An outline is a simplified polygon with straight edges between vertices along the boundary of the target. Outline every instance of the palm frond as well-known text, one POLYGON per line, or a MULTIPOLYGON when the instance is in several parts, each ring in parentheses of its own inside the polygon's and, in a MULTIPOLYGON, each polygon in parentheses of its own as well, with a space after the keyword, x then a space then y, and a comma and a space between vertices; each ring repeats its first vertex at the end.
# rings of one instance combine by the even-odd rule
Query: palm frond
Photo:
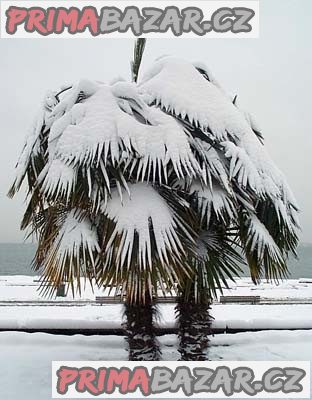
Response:
MULTIPOLYGON (((235 178, 239 186, 245 189, 248 187, 258 195, 260 196, 264 196, 266 189, 264 182, 261 176, 257 167, 251 159, 244 148, 237 146, 231 141, 227 141, 222 143, 224 147, 225 158, 226 157, 230 160, 229 175, 231 180, 235 178)), ((277 192, 277 188, 273 194, 274 196, 277 192)))
POLYGON ((275 199, 275 201, 269 199, 259 202, 256 209, 259 218, 269 232, 285 258, 291 253, 296 257, 296 249, 299 241, 298 237, 299 225, 297 217, 298 210, 295 205, 288 203, 285 204, 281 199, 275 199))
POLYGON ((41 287, 44 294, 53 294, 60 284, 65 283, 70 286, 74 295, 76 289, 81 295, 81 278, 87 278, 92 282, 95 276, 95 265, 97 256, 100 251, 95 227, 91 223, 87 216, 83 215, 79 210, 72 210, 66 214, 65 212, 56 212, 54 215, 46 216, 44 223, 44 237, 41 237, 34 264, 34 268, 41 271, 41 287))
POLYGON ((246 214, 241 217, 240 230, 240 238, 245 256, 248 263, 252 279, 256 283, 263 277, 276 280, 287 277, 288 271, 286 261, 282 252, 264 223, 263 224, 255 214, 246 214))
POLYGON ((105 286, 121 287, 130 302, 138 302, 147 292, 152 296, 157 294, 158 283, 162 282, 163 288, 170 288, 177 282, 182 282, 191 272, 186 263, 186 245, 191 246, 194 242, 191 230, 176 206, 173 210, 164 198, 151 186, 139 183, 129 186, 131 198, 125 193, 122 203, 117 191, 112 191, 112 196, 107 205, 102 211, 103 213, 98 230, 101 239, 100 243, 103 254, 103 259, 97 272, 97 281, 105 286))
POLYGON ((236 205, 235 197, 226 192, 220 185, 215 183, 210 186, 212 187, 205 187, 198 183, 199 182, 194 181, 191 186, 190 191, 193 196, 193 203, 197 210, 200 216, 201 223, 205 225, 208 229, 211 219, 213 218, 226 225, 231 221, 236 218, 236 210, 235 203, 236 205))
MULTIPOLYGON (((230 192, 231 190, 230 185, 231 187, 229 176, 227 169, 227 161, 225 156, 220 150, 215 148, 212 144, 208 143, 197 137, 190 136, 189 140, 191 147, 200 166, 201 170, 201 175, 198 177, 201 178, 204 183, 212 188, 212 181, 214 180, 220 183, 224 187, 226 191, 230 192)), ((193 132, 190 133, 193 135, 193 132)))
POLYGON ((211 301, 213 297, 217 297, 218 291, 222 293, 223 289, 228 287, 228 279, 234 281, 234 278, 239 276, 242 271, 241 267, 244 261, 235 242, 231 238, 227 229, 218 225, 213 224, 208 231, 201 231, 197 241, 197 250, 196 257, 191 257, 189 262, 195 274, 193 279, 187 281, 181 290, 187 300, 189 295, 195 296, 195 301, 204 304, 211 301))

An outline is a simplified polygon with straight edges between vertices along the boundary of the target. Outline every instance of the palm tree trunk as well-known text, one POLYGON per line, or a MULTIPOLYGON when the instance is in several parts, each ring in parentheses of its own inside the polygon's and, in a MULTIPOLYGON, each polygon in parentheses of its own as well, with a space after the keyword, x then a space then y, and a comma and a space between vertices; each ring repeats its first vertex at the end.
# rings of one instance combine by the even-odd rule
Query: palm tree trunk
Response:
POLYGON ((157 312, 157 310, 150 296, 146 293, 144 304, 138 302, 136 303, 125 302, 125 315, 126 319, 125 326, 127 337, 129 356, 129 361, 157 361, 160 357, 160 351, 153 324, 153 319, 157 312))
POLYGON ((186 361, 204 361, 208 359, 209 336, 211 333, 211 324, 212 318, 210 315, 210 301, 206 296, 202 296, 196 299, 194 284, 190 290, 188 290, 188 294, 182 291, 180 298, 176 307, 176 313, 178 320, 178 327, 179 345, 178 350, 181 356, 181 360, 186 361))

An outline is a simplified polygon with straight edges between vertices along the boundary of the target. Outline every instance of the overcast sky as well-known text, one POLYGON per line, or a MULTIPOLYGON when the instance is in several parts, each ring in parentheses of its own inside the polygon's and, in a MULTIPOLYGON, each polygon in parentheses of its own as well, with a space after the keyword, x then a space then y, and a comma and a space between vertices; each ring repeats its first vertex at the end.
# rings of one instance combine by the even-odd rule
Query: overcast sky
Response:
MULTIPOLYGON (((261 39, 156 39, 148 42, 144 60, 145 66, 162 54, 178 55, 192 61, 204 60, 216 77, 230 93, 238 94, 241 104, 255 115, 264 134, 266 147, 276 163, 285 174, 301 208, 302 240, 312 243, 312 180, 310 175, 312 170, 312 135, 311 128, 312 106, 312 51, 311 46, 312 30, 311 26, 312 0, 260 0, 261 6, 260 23, 261 39)), ((19 230, 19 223, 22 215, 24 193, 11 200, 5 196, 14 175, 14 166, 22 146, 28 126, 46 90, 58 88, 62 84, 86 78, 108 81, 117 76, 129 77, 129 62, 131 58, 133 42, 127 39, 40 40, 0 40, 0 121, 1 127, 0 158, 0 242, 22 242, 24 235, 19 230)))

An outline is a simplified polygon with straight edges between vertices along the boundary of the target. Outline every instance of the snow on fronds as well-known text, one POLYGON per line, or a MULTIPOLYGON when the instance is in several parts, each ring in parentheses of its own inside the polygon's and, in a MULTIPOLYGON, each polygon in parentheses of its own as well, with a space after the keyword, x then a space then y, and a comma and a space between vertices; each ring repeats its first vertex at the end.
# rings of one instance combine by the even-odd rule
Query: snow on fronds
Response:
POLYGON ((248 229, 248 233, 247 246, 250 247, 250 252, 257 251, 257 257, 261 262, 264 257, 267 251, 271 259, 278 263, 283 263, 283 258, 279 248, 278 247, 269 232, 261 221, 257 217, 255 214, 250 214, 248 222, 249 226, 248 229))
POLYGON ((71 113, 67 112, 69 113, 66 113, 55 121, 51 126, 48 138, 48 155, 50 160, 52 160, 55 154, 56 149, 58 140, 61 136, 66 127, 70 125, 71 121, 71 113))
POLYGON ((253 114, 247 111, 244 111, 244 114, 246 119, 250 125, 253 131, 261 135, 262 130, 255 117, 253 114))
POLYGON ((76 176, 77 174, 74 168, 65 164, 61 160, 55 159, 51 162, 52 163, 47 165, 38 178, 38 182, 43 182, 41 190, 44 192, 47 197, 52 197, 56 198, 59 196, 66 197, 67 201, 74 188, 76 183, 76 176))
POLYGON ((254 166, 257 170, 262 179, 262 184, 266 194, 270 196, 273 200, 276 198, 284 198, 285 202, 288 202, 293 197, 290 192, 284 176, 281 172, 276 166, 268 154, 264 146, 260 142, 255 134, 251 135, 246 135, 242 137, 238 143, 238 146, 244 149, 254 166))
MULTIPOLYGON (((225 157, 230 158, 229 178, 231 179, 236 178, 237 182, 241 187, 246 188, 248 184, 255 192, 261 195, 265 193, 267 189, 264 184, 265 176, 260 175, 261 171, 258 170, 256 166, 250 158, 246 151, 243 147, 236 146, 232 141, 226 141, 222 143, 225 153, 225 157)), ((274 196, 278 194, 278 190, 276 187, 273 194, 274 196)))
POLYGON ((191 145, 197 152, 200 158, 204 162, 201 166, 202 172, 201 176, 205 183, 209 185, 212 189, 212 177, 216 179, 228 192, 232 192, 231 191, 229 184, 230 179, 229 178, 228 173, 225 167, 223 158, 221 160, 221 156, 209 143, 205 142, 198 138, 194 138, 190 137, 189 141, 191 145))
POLYGON ((288 202, 292 207, 298 211, 300 207, 299 206, 293 193, 286 180, 285 176, 281 173, 284 183, 283 181, 283 185, 282 198, 284 202, 288 202))
POLYGON ((81 104, 76 104, 72 106, 63 117, 63 121, 58 123, 61 125, 55 129, 57 133, 53 133, 53 138, 62 131, 57 144, 57 155, 66 162, 75 162, 80 163, 89 162, 95 158, 96 154, 101 155, 103 148, 106 158, 109 150, 113 160, 118 159, 119 153, 114 114, 117 108, 116 101, 108 86, 102 86, 95 94, 87 99, 81 104), (82 118, 78 124, 69 123, 72 119, 72 115, 76 113, 76 108, 79 108, 79 114, 82 118))
POLYGON ((71 123, 77 123, 79 119, 77 115, 73 112, 70 116, 66 114, 63 119, 62 116, 66 110, 71 109, 79 97, 79 93, 83 92, 85 96, 90 96, 96 92, 98 84, 88 81, 81 81, 71 89, 65 92, 63 100, 59 102, 56 92, 48 91, 45 96, 42 102, 41 108, 31 127, 28 135, 27 135, 24 147, 17 164, 15 172, 16 176, 14 184, 10 192, 13 194, 19 188, 24 177, 29 164, 32 160, 40 151, 40 144, 39 137, 44 128, 45 133, 52 125, 53 129, 49 138, 49 158, 51 163, 54 154, 55 140, 59 138, 66 126, 67 126, 71 123))
POLYGON ((197 62, 193 62, 194 67, 202 74, 203 74, 206 79, 217 87, 226 94, 224 90, 220 84, 215 78, 211 71, 205 63, 198 61, 197 62))
POLYGON ((99 161, 101 157, 105 165, 110 157, 113 164, 127 158, 128 164, 133 163, 133 168, 137 165, 137 179, 143 179, 146 172, 153 173, 155 178, 156 169, 160 175, 162 166, 166 178, 166 165, 171 161, 178 177, 186 173, 194 176, 199 168, 191 150, 186 133, 181 125, 158 109, 144 105, 140 99, 133 85, 118 83, 112 88, 104 85, 93 95, 80 104, 76 104, 52 126, 50 143, 52 147, 54 141, 58 138, 56 150, 56 156, 68 163, 88 164, 99 161), (135 103, 141 111, 143 122, 131 114, 131 108, 135 103), (120 107, 119 101, 127 98, 128 113, 120 107), (117 94, 123 97, 116 98, 117 94))
POLYGON ((137 88, 136 84, 132 83, 124 82, 116 82, 115 84, 111 86, 111 90, 114 96, 123 99, 136 103, 139 107, 140 108, 145 108, 146 106, 139 94, 137 90, 137 88))
POLYGON ((220 140, 225 139, 230 135, 234 137, 239 137, 249 132, 253 133, 247 121, 238 109, 234 106, 229 98, 214 84, 210 82, 201 75, 191 63, 172 57, 168 57, 162 59, 155 63, 152 67, 145 75, 140 85, 141 91, 147 94, 147 98, 150 103, 155 103, 174 115, 180 116, 184 119, 187 117, 189 121, 199 127, 205 132, 211 131, 213 138, 220 140))
POLYGON ((117 191, 112 191, 112 198, 108 200, 107 205, 103 212, 116 224, 115 229, 110 238, 107 248, 109 250, 117 235, 121 235, 121 244, 117 260, 121 266, 126 260, 129 267, 131 261, 132 251, 135 235, 138 234, 138 248, 139 252, 138 257, 144 268, 146 268, 146 261, 150 267, 152 264, 152 258, 156 256, 152 252, 152 233, 154 237, 156 248, 156 252, 161 262, 168 264, 168 253, 174 252, 178 254, 184 253, 183 247, 177 233, 177 223, 171 210, 166 202, 158 192, 151 186, 141 183, 129 185, 131 197, 127 195, 123 196, 123 202, 121 202, 117 191))
POLYGON ((233 219, 236 215, 235 207, 232 200, 226 191, 218 185, 213 184, 212 188, 208 187, 203 187, 199 182, 193 182, 191 187, 190 192, 196 195, 198 209, 201 214, 201 220, 205 222, 208 227, 211 217, 213 211, 217 218, 224 222, 225 218, 233 219))
POLYGON ((290 231, 295 232, 296 232, 299 227, 300 227, 300 223, 298 217, 297 209, 293 208, 290 203, 286 203, 281 199, 276 199, 273 203, 274 206, 276 211, 279 222, 280 224, 282 220, 287 226, 290 231))
POLYGON ((15 171, 15 180, 11 190, 12 195, 19 189, 22 182, 25 176, 28 167, 33 157, 37 155, 39 151, 39 144, 40 146, 39 138, 42 128, 44 124, 45 116, 45 112, 43 109, 38 112, 37 116, 34 120, 27 136, 25 142, 22 152, 18 160, 15 171))
MULTIPOLYGON (((145 95, 146 101, 162 108, 168 112, 183 119, 187 119, 194 125, 198 127, 214 141, 224 146, 224 151, 231 164, 230 179, 237 179, 238 183, 244 188, 248 185, 261 197, 268 195, 272 200, 283 197, 286 205, 289 200, 285 199, 283 194, 287 192, 285 179, 269 157, 254 131, 258 131, 259 129, 251 116, 246 114, 234 105, 222 89, 203 77, 198 71, 193 64, 173 57, 166 57, 157 61, 145 75, 139 86, 141 92, 145 95)), ((210 71, 203 67, 207 77, 211 76, 210 71)), ((200 64, 195 64, 198 69, 200 64)))
POLYGON ((240 111, 247 121, 251 128, 257 135, 263 139, 262 136, 262 130, 258 122, 253 114, 242 107, 239 100, 237 99, 237 95, 235 98, 235 105, 239 111, 240 111))
POLYGON ((43 105, 48 111, 52 111, 54 108, 58 103, 57 96, 56 98, 56 93, 51 91, 48 91, 43 101, 43 105))
POLYGON ((99 88, 99 84, 93 81, 85 80, 80 80, 79 82, 67 91, 64 92, 62 100, 55 106, 50 116, 51 120, 58 116, 58 117, 64 114, 64 113, 72 108, 79 98, 82 93, 85 98, 92 96, 99 88))
POLYGON ((231 141, 225 141, 220 144, 224 147, 225 156, 230 160, 230 179, 235 178, 240 186, 244 188, 248 185, 255 193, 261 197, 269 196, 273 202, 279 203, 281 200, 292 215, 294 220, 297 220, 297 216, 298 206, 282 172, 276 166, 268 154, 265 148, 255 133, 242 136, 235 144, 231 141))
MULTIPOLYGON (((85 268, 88 262, 94 265, 94 259, 93 252, 100 252, 100 248, 98 242, 97 234, 90 221, 87 217, 80 219, 77 215, 77 210, 72 210, 67 216, 47 256, 46 263, 47 267, 50 264, 55 265, 60 272, 63 268, 65 264, 68 260, 73 268, 73 262, 75 262, 75 266, 80 268, 79 264, 81 263, 81 268, 85 268)), ((79 273, 77 270, 75 276, 79 273)))
POLYGON ((116 76, 109 81, 109 85, 113 85, 120 82, 126 82, 125 78, 120 75, 121 76, 116 76))
POLYGON ((137 163, 138 168, 137 173, 137 179, 144 178, 147 171, 147 180, 151 179, 150 175, 153 175, 152 180, 155 181, 155 174, 158 169, 158 177, 161 182, 163 172, 166 180, 167 176, 167 166, 170 161, 178 178, 182 177, 186 174, 194 177, 199 170, 199 166, 193 154, 188 141, 188 138, 182 126, 177 123, 173 118, 165 114, 157 108, 151 107, 145 114, 149 121, 149 125, 141 124, 125 115, 117 121, 118 134, 129 151, 131 150, 130 144, 138 154, 140 158, 137 163))

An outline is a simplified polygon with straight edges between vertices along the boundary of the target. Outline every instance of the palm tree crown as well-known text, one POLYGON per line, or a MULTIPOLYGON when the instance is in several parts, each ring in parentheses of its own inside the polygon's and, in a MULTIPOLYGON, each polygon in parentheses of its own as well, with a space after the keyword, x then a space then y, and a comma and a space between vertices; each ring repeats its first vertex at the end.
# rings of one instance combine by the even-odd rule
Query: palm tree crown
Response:
POLYGON ((120 288, 130 303, 145 302, 147 293, 151 299, 160 289, 182 288, 186 295, 191 284, 195 284, 195 297, 210 296, 230 278, 238 274, 243 260, 247 260, 253 280, 257 282, 262 276, 275 279, 286 276, 288 254, 295 251, 297 243, 298 207, 282 173, 276 167, 264 149, 262 135, 253 118, 238 107, 235 100, 230 98, 204 65, 191 63, 172 57, 159 58, 137 83, 141 55, 134 64, 133 84, 123 81, 107 84, 85 80, 61 91, 49 93, 29 135, 17 166, 17 177, 9 193, 12 197, 26 177, 28 186, 28 204, 22 223, 22 228, 29 228, 38 235, 38 247, 34 266, 41 269, 44 281, 52 282, 56 288, 62 282, 68 282, 74 291, 75 284, 80 291, 80 277, 86 277, 100 286, 120 288))

